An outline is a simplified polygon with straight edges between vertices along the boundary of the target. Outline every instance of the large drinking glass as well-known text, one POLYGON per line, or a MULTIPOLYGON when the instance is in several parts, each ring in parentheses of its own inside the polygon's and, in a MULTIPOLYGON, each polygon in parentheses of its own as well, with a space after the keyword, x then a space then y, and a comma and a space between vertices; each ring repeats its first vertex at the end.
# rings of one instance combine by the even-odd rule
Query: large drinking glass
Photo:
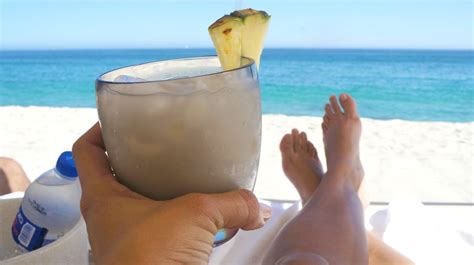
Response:
MULTIPOLYGON (((96 82, 96 91, 99 119, 108 156, 115 175, 120 182, 136 192, 157 200, 168 200, 191 192, 210 193, 220 193, 242 188, 253 190, 256 179, 260 153, 261 137, 261 104, 258 77, 255 64, 252 59, 242 58, 242 67, 228 71, 222 71, 218 58, 213 56, 180 59, 154 62, 117 69, 101 75, 96 82)), ((215 245, 219 245, 232 237, 238 230, 220 230, 216 236, 215 245)))

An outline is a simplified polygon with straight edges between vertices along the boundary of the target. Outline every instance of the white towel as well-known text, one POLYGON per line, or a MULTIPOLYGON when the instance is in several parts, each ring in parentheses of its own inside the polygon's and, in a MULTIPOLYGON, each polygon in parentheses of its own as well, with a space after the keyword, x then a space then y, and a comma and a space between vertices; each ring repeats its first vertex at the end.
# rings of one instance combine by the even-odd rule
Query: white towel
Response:
MULTIPOLYGON (((468 218, 467 224, 474 224, 470 220, 474 220, 474 207, 465 206, 467 215, 447 215, 450 206, 439 207, 425 206, 417 201, 404 199, 391 202, 389 206, 369 206, 365 213, 366 229, 373 231, 381 237, 383 241, 419 265, 454 264, 452 265, 474 264, 474 225, 460 227, 449 221, 461 218, 468 218)), ((297 214, 301 207, 300 202, 260 201, 272 207, 272 217, 263 228, 253 231, 239 231, 233 239, 221 246, 214 249, 209 264, 241 265, 260 264, 266 251, 282 227, 297 214)), ((15 193, 0 197, 2 199, 23 197, 23 193, 15 193)))
POLYGON ((226 243, 214 249, 209 264, 243 265, 256 264, 260 264, 263 258, 263 254, 268 248, 280 229, 293 217, 297 214, 301 206, 299 202, 287 202, 265 201, 259 201, 272 207, 272 217, 267 222, 263 228, 252 231, 239 231, 233 239, 226 243))

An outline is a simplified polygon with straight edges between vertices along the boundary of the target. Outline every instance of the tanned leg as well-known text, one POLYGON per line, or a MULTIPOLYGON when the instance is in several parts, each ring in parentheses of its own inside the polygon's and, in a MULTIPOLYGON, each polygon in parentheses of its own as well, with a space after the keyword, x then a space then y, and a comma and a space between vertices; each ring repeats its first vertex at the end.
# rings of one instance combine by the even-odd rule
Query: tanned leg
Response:
MULTIPOLYGON (((367 238, 364 226, 363 209, 357 194, 360 184, 363 178, 363 172, 359 157, 359 143, 361 132, 361 125, 354 100, 344 93, 340 98, 341 107, 334 96, 330 98, 331 104, 326 106, 327 123, 325 125, 324 140, 328 170, 320 182, 316 192, 309 198, 300 213, 282 229, 270 248, 264 260, 264 264, 368 264, 367 238)), ((298 138, 294 143, 295 150, 302 147, 302 142, 298 138)))
POLYGON ((0 195, 2 195, 18 191, 25 191, 28 186, 30 182, 22 168, 15 160, 8 158, 0 157, 0 195))
MULTIPOLYGON (((284 136, 281 141, 280 146, 283 170, 288 178, 293 184, 300 195, 303 207, 308 200, 316 190, 323 177, 324 173, 317 151, 313 144, 308 140, 305 132, 300 133, 294 128, 291 133, 284 136), (300 144, 294 145, 298 142, 300 144)), ((415 264, 408 259, 386 244, 369 231, 368 234, 368 243, 369 265, 404 265, 415 264)), ((365 209, 369 202, 365 200, 365 193, 361 186, 358 193, 365 209)), ((326 115, 322 126, 324 133, 327 129, 329 119, 326 115)))

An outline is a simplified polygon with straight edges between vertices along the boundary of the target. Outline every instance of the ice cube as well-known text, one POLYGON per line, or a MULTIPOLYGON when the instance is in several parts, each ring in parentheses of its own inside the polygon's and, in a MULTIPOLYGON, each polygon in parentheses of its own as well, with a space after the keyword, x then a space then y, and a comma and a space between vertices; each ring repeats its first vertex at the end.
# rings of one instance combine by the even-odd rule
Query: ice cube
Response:
POLYGON ((138 82, 143 82, 147 81, 147 80, 140 78, 127 75, 118 75, 114 80, 114 82, 131 82, 129 83, 138 82))

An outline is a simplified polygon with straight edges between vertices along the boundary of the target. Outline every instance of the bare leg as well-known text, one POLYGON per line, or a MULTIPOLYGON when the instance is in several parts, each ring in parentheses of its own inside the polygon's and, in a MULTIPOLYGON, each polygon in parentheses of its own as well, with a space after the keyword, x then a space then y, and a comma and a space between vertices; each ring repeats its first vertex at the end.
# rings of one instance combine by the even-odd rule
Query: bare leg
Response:
POLYGON ((22 168, 15 160, 8 158, 0 157, 0 195, 8 194, 9 193, 19 191, 25 191, 28 186, 30 182, 22 168))
MULTIPOLYGON (((294 185, 300 195, 303 206, 308 200, 317 189, 322 179, 324 174, 321 163, 318 156, 317 151, 309 140, 304 132, 298 133, 297 129, 293 129, 291 134, 287 134, 282 139, 280 146, 282 157, 282 163, 285 174, 294 185), (299 140, 299 145, 293 144, 299 140)), ((369 265, 404 265, 415 264, 408 259, 386 244, 370 232, 368 232, 368 243, 369 265)), ((359 197, 364 196, 364 192, 359 190, 359 197)), ((364 205, 364 200, 362 199, 364 205)))
MULTIPOLYGON (((331 97, 331 105, 326 108, 327 122, 325 126, 324 137, 328 171, 322 179, 317 190, 308 200, 300 213, 282 229, 265 257, 264 264, 368 264, 367 238, 364 226, 362 205, 357 195, 357 191, 363 178, 363 172, 359 157, 359 142, 361 131, 361 124, 356 109, 355 102, 347 95, 341 95, 341 104, 344 110, 343 114, 335 97, 331 97)), ((296 149, 301 144, 299 140, 294 143, 296 149)))
POLYGON ((368 238, 369 262, 370 265, 414 265, 415 263, 395 250, 378 238, 371 232, 367 232, 368 238))

